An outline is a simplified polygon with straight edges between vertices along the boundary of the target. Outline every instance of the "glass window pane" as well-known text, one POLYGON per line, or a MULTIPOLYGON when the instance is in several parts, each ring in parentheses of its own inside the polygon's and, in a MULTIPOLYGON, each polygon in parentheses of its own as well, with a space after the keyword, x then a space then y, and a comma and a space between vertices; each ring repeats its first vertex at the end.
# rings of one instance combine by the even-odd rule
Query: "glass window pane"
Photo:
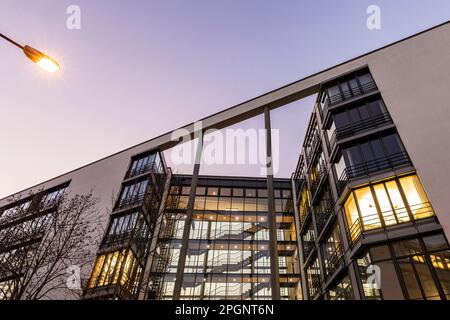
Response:
POLYGON ((218 196, 218 188, 214 187, 208 187, 208 193, 206 193, 210 196, 218 196))
POLYGON ((445 295, 446 295, 447 299, 450 299, 450 251, 446 250, 441 252, 430 255, 430 258, 438 278, 445 295))
POLYGON ((231 188, 221 188, 220 193, 221 196, 231 196, 231 188))
POLYGON ((393 135, 389 135, 382 138, 384 146, 385 146, 387 154, 390 155, 394 155, 399 153, 403 151, 403 148, 399 138, 396 134, 391 134, 393 135))
POLYGON ((263 197, 263 198, 267 197, 267 189, 258 189, 258 197, 263 197))
POLYGON ((244 195, 244 190, 240 188, 234 188, 233 191, 233 196, 239 197, 243 197, 244 195))
POLYGON ((412 213, 415 219, 421 219, 432 216, 434 215, 433 211, 423 188, 417 176, 414 175, 401 178, 400 182, 404 192, 412 213))
POLYGON ((378 184, 373 186, 376 194, 377 200, 379 204, 382 216, 386 225, 392 225, 397 224, 397 222, 392 209, 388 196, 385 189, 384 184, 378 184))
POLYGON ((362 219, 363 226, 365 230, 368 230, 381 227, 381 224, 371 191, 369 187, 364 187, 366 188, 356 189, 355 194, 359 207, 362 219))
POLYGON ((423 299, 422 295, 418 282, 411 264, 410 265, 409 258, 405 258, 398 261, 399 265, 409 297, 409 299, 423 299))
POLYGON ((391 201, 394 208, 395 213, 399 222, 405 222, 410 221, 410 219, 406 208, 404 204, 403 199, 398 188, 396 181, 390 181, 385 183, 386 188, 388 191, 389 196, 391 201))
POLYGON ((351 236, 353 240, 359 236, 359 235, 362 231, 357 222, 359 219, 358 211, 356 205, 353 195, 352 193, 347 200, 345 204, 345 209, 348 227, 349 227, 351 236))
POLYGON ((380 268, 380 282, 383 299, 388 300, 395 300, 404 299, 403 295, 396 271, 392 260, 386 260, 388 261, 379 262, 374 264, 380 268))
POLYGON ((423 238, 423 240, 428 251, 438 251, 448 249, 448 245, 446 240, 443 234, 439 234, 435 235, 429 236, 423 238))
POLYGON ((375 262, 381 261, 383 260, 387 260, 391 259, 391 255, 389 247, 386 245, 380 245, 370 248, 370 252, 372 260, 375 262))
POLYGON ((206 197, 205 202, 205 210, 217 210, 217 206, 218 198, 216 197, 206 197))
POLYGON ((254 189, 246 189, 246 197, 256 197, 256 190, 254 189))
POLYGON ((393 243, 394 250, 397 257, 401 257, 405 256, 416 255, 422 253, 422 250, 419 242, 418 239, 407 239, 409 240, 398 241, 393 243))
POLYGON ((413 258, 414 264, 420 280, 426 299, 439 299, 440 301, 440 296, 438 292, 434 281, 431 275, 430 271, 428 267, 425 263, 424 256, 414 256, 413 258))

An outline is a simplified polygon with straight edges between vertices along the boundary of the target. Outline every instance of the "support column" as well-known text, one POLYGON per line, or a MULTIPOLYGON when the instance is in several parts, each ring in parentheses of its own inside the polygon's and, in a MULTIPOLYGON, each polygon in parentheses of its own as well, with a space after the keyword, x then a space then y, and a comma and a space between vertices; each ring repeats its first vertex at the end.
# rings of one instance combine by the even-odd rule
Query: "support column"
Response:
POLYGON ((266 161, 267 175, 268 210, 269 238, 270 267, 271 269, 271 280, 272 300, 281 300, 280 292, 279 273, 277 239, 276 216, 275 212, 274 189, 274 180, 273 173, 272 152, 271 129, 270 113, 270 109, 267 105, 264 110, 266 137, 266 153, 267 157, 266 161))
POLYGON ((180 251, 176 275, 176 278, 174 287, 173 300, 180 300, 186 259, 188 248, 190 232, 192 222, 193 212, 196 190, 197 186, 200 167, 200 163, 203 147, 203 131, 197 132, 198 144, 195 157, 194 169, 191 184, 190 194, 189 196, 185 222, 183 233, 182 244, 180 251))

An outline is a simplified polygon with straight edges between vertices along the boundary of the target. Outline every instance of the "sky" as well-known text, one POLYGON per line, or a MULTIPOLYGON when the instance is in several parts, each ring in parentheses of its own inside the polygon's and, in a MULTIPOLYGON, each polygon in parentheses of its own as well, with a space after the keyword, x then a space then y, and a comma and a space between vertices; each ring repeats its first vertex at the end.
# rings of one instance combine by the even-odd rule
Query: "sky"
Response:
MULTIPOLYGON (((84 165, 319 71, 449 20, 450 14, 450 0, 364 0, 316 1, 196 0, 171 1, 137 0, 124 1, 114 0, 0 0, 0 32, 23 44, 31 45, 57 59, 63 68, 56 74, 46 73, 25 58, 18 48, 0 39, 0 186, 0 198, 84 165), (369 30, 366 25, 368 5, 378 5, 381 10, 381 30, 369 30), (77 5, 81 10, 81 29, 70 30, 66 24, 69 15, 65 12, 70 5, 77 5)), ((289 177, 294 169, 315 98, 311 97, 272 112, 272 127, 279 130, 281 156, 278 177, 289 177)), ((242 165, 225 166, 202 166, 201 174, 259 175, 259 167, 242 165)), ((263 128, 263 117, 258 117, 233 127, 248 128, 263 128)), ((184 172, 181 166, 175 172, 184 172)))

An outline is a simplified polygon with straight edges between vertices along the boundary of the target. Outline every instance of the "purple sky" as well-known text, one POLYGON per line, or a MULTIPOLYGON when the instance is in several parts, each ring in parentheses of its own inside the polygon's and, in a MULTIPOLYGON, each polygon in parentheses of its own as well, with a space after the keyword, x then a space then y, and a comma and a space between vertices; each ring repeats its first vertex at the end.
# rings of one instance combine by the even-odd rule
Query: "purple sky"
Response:
MULTIPOLYGON (((2 153, 0 160, 0 198, 161 134, 178 127, 331 66, 448 20, 450 15, 450 1, 413 0, 267 1, 246 0, 172 1, 54 0, 29 1, 21 0, 0 0, 0 32, 49 54, 61 62, 62 70, 57 74, 47 74, 28 61, 14 46, 0 39, 0 81, 1 107, 0 146, 2 153), (366 28, 366 8, 371 4, 380 5, 382 12, 382 31, 371 31, 366 28), (82 30, 66 29, 66 8, 71 4, 80 5, 82 12, 82 30)), ((294 169, 313 102, 310 98, 273 113, 273 127, 280 127, 282 161, 279 176, 289 176, 294 169)), ((221 173, 257 175, 259 168, 236 166, 230 168, 202 167, 203 174, 221 173)), ((242 126, 263 126, 260 117, 242 126)))

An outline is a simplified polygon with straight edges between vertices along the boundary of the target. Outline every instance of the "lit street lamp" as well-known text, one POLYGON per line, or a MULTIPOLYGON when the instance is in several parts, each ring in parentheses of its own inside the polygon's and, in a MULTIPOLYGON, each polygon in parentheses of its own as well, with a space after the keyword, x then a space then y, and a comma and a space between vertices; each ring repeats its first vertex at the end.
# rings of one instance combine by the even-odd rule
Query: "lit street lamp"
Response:
POLYGON ((26 56, 40 67, 45 70, 52 73, 57 71, 60 69, 60 65, 55 60, 43 53, 38 50, 31 47, 27 45, 23 46, 19 44, 13 40, 4 35, 0 33, 0 37, 4 39, 18 47, 23 51, 26 56))

